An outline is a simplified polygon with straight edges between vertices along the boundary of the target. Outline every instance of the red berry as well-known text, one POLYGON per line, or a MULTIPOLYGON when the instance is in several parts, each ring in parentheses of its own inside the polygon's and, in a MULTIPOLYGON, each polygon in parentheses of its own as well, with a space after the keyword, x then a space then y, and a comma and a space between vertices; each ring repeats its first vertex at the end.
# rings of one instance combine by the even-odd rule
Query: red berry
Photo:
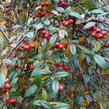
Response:
POLYGON ((102 35, 106 35, 108 33, 106 31, 102 31, 101 33, 102 35))
POLYGON ((107 42, 106 45, 106 47, 109 47, 109 42, 107 42))
POLYGON ((23 69, 23 65, 21 64, 20 63, 19 68, 23 69))
POLYGON ((46 30, 44 30, 40 33, 43 35, 47 34, 46 33, 46 30))
POLYGON ((101 31, 98 27, 95 31, 98 33, 98 32, 102 32, 101 31))
POLYGON ((57 67, 61 66, 58 64, 60 63, 55 62, 53 64, 57 67))
POLYGON ((31 71, 32 70, 34 69, 34 65, 32 64, 31 63, 29 67, 31 71))
POLYGON ((65 63, 61 62, 60 61, 59 66, 63 66, 63 64, 65 63))
POLYGON ((15 104, 16 103, 16 99, 11 97, 10 97, 6 99, 6 102, 10 104, 15 104))
POLYGON ((31 43, 29 46, 31 50, 32 49, 35 48, 34 44, 31 43))
POLYGON ((65 71, 69 71, 71 68, 69 66, 65 65, 64 68, 65 71))
POLYGON ((64 86, 61 84, 59 84, 59 89, 57 90, 62 91, 64 90, 64 86))
POLYGON ((6 83, 4 87, 6 89, 10 90, 11 86, 9 83, 6 83))
POLYGON ((96 32, 92 32, 91 35, 93 37, 97 36, 96 35, 96 32))
POLYGON ((103 34, 100 33, 98 36, 100 38, 104 38, 103 34))
POLYGON ((68 27, 69 23, 67 20, 63 25, 66 27, 68 27))
POLYGON ((72 24, 73 23, 73 19, 69 19, 69 24, 72 24))
POLYGON ((53 36, 53 34, 51 33, 49 33, 49 37, 53 36))
POLYGON ((55 49, 56 48, 59 48, 59 44, 61 43, 57 42, 54 44, 55 49))
POLYGON ((46 34, 45 33, 44 38, 49 39, 49 34, 46 34))
POLYGON ((60 27, 59 23, 57 23, 56 26, 58 29, 60 27))
POLYGON ((30 49, 29 45, 25 45, 24 44, 23 49, 29 51, 27 50, 31 50, 30 49))
POLYGON ((64 47, 64 45, 60 43, 59 45, 59 49, 63 49, 64 47))

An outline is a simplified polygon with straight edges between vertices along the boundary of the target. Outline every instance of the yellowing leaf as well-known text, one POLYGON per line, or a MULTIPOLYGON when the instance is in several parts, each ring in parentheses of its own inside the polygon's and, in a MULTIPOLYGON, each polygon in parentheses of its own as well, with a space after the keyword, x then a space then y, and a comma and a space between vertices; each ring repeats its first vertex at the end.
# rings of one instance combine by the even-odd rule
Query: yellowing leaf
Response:
POLYGON ((98 41, 97 40, 95 44, 94 42, 94 51, 96 51, 96 52, 100 50, 101 46, 101 43, 98 41))
POLYGON ((55 10, 53 10, 52 13, 58 16, 61 16, 61 14, 60 14, 55 10))
POLYGON ((68 46, 65 52, 66 56, 70 59, 72 58, 72 54, 69 47, 68 46))
POLYGON ((1 72, 5 74, 6 77, 7 75, 8 70, 6 65, 4 63, 1 68, 1 72))
POLYGON ((36 39, 33 43, 37 49, 38 47, 39 49, 40 44, 36 39))
POLYGON ((42 80, 46 79, 50 76, 47 74, 42 74, 41 76, 42 80))

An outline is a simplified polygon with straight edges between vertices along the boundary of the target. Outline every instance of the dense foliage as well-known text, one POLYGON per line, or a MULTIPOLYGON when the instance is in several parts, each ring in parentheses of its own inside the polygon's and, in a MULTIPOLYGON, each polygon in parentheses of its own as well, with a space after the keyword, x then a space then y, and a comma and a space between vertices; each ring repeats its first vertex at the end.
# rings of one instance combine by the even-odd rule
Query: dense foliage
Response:
POLYGON ((108 101, 109 93, 109 85, 108 80, 109 74, 109 43, 108 41, 109 37, 108 33, 109 29, 109 8, 102 5, 95 0, 91 1, 91 0, 39 0, 1 0, 0 3, 0 109, 65 109, 97 109, 95 108, 108 109, 109 107, 108 101))

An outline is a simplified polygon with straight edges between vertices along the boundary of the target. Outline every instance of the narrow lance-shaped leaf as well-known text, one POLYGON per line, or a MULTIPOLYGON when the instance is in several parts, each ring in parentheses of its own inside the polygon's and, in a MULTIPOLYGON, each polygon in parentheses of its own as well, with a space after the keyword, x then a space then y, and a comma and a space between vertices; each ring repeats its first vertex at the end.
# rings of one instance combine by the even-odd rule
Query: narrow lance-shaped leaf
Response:
POLYGON ((95 61, 101 68, 106 69, 108 67, 106 62, 103 57, 97 54, 94 54, 93 56, 95 61))
POLYGON ((56 94, 58 92, 59 84, 58 80, 54 80, 52 84, 52 89, 56 94))
POLYGON ((56 78, 65 77, 69 75, 69 73, 64 71, 60 71, 54 74, 55 79, 56 78))

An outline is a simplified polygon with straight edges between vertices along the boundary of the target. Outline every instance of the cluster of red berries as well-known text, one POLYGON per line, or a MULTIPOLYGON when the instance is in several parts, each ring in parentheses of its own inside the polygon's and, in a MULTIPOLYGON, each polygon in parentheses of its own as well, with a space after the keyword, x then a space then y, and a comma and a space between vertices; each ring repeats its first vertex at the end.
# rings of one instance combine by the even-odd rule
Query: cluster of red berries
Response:
POLYGON ((42 33, 41 34, 42 38, 49 39, 53 36, 53 34, 48 32, 49 31, 44 30, 40 32, 42 33))
POLYGON ((30 49, 34 49, 35 48, 34 44, 30 43, 32 44, 26 45, 24 44, 20 47, 23 49, 29 51, 30 49))
POLYGON ((40 9, 41 10, 38 10, 36 17, 40 17, 40 18, 44 17, 45 13, 45 12, 40 9))
MULTIPOLYGON (((17 63, 15 66, 16 68, 25 69, 23 70, 27 69, 21 64, 18 65, 17 63)), ((30 64, 28 68, 29 70, 33 70, 34 69, 34 65, 32 64, 30 64)))
POLYGON ((11 88, 10 82, 11 81, 7 80, 5 82, 4 88, 3 86, 2 92, 5 93, 9 92, 11 88))
POLYGON ((48 7, 49 6, 49 2, 45 1, 43 1, 42 3, 41 1, 41 6, 44 7, 48 7))
POLYGON ((12 97, 10 97, 6 99, 6 102, 9 104, 15 104, 16 103, 16 99, 12 97))
POLYGON ((94 32, 91 33, 91 36, 96 39, 101 39, 106 37, 104 36, 108 33, 106 31, 102 31, 102 30, 96 27, 92 27, 88 29, 94 32))
POLYGON ((66 20, 62 21, 62 24, 66 27, 67 27, 73 23, 73 19, 67 19, 69 20, 64 21, 66 20))
POLYGON ((60 49, 66 49, 67 47, 67 45, 60 42, 56 42, 54 45, 55 48, 60 49))
POLYGON ((59 5, 59 6, 64 8, 69 4, 64 0, 60 0, 59 5))
POLYGON ((71 70, 70 66, 64 64, 64 62, 59 62, 61 63, 56 62, 52 63, 57 67, 59 67, 63 66, 64 70, 67 71, 71 70))

